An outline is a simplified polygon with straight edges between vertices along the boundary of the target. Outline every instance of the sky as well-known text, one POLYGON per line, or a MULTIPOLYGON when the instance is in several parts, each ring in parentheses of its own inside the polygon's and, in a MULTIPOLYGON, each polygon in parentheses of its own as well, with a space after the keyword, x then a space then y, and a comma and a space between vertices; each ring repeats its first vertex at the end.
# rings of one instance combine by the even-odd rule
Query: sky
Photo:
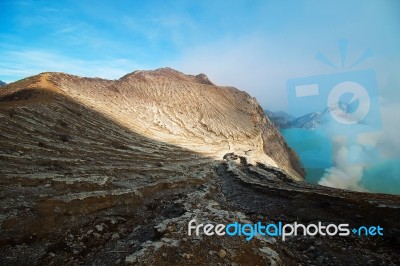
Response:
POLYGON ((400 2, 395 0, 331 1, 225 1, 221 0, 205 1, 141 1, 109 0, 101 1, 54 1, 0 0, 0 79, 8 83, 46 71, 66 72, 74 75, 115 79, 139 69, 154 69, 162 67, 171 67, 187 74, 205 73, 214 84, 236 87, 253 95, 264 108, 275 111, 288 109, 286 83, 288 79, 372 68, 376 71, 380 94, 390 100, 399 99, 400 71, 400 2), (355 68, 348 67, 368 48, 373 56, 355 68), (342 68, 338 41, 347 40, 348 46, 345 63, 342 68), (319 51, 339 67, 335 69, 315 58, 319 51))

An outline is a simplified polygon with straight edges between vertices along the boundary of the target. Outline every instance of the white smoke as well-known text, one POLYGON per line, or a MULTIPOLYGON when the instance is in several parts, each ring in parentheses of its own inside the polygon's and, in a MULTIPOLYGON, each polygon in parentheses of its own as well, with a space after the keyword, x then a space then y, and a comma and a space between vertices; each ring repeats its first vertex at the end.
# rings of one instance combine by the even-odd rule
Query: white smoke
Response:
MULTIPOLYGON (((325 170, 325 173, 319 182, 320 185, 358 191, 368 191, 362 184, 364 172, 369 168, 380 164, 386 160, 400 158, 400 140, 399 136, 400 120, 398 117, 400 113, 400 104, 391 102, 393 103, 385 103, 380 107, 382 122, 382 130, 378 132, 363 134, 358 137, 356 142, 350 145, 345 138, 338 138, 334 139, 334 166, 325 170), (379 157, 375 158, 372 150, 379 150, 379 157), (357 158, 360 163, 352 163, 349 158, 357 158)), ((381 169, 386 179, 391 179, 398 183, 399 176, 393 176, 396 172, 389 169, 381 169)), ((370 191, 375 190, 374 188, 369 188, 370 191)))
POLYGON ((358 191, 367 191, 361 184, 361 180, 363 175, 364 166, 361 164, 349 164, 349 160, 350 154, 353 156, 363 157, 362 151, 365 150, 359 145, 347 146, 346 141, 340 140, 341 141, 336 141, 335 146, 340 146, 335 149, 334 154, 334 167, 329 168, 325 170, 325 174, 319 182, 320 185, 344 189, 348 189, 358 191))

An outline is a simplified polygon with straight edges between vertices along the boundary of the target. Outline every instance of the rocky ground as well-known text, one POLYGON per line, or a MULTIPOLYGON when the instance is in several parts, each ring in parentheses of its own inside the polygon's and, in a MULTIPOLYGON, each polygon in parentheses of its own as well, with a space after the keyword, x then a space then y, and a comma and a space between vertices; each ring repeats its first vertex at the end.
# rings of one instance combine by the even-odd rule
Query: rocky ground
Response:
POLYGON ((0 93, 0 265, 7 265, 215 265, 400 265, 399 244, 400 196, 352 192, 307 184, 301 180, 302 170, 296 156, 286 145, 276 130, 262 114, 262 110, 251 97, 235 89, 215 87, 204 75, 190 76, 168 69, 151 72, 136 72, 116 81, 80 78, 64 74, 45 74, 8 85, 0 93), (188 224, 193 218, 202 223, 255 223, 259 221, 277 223, 348 223, 353 227, 363 225, 381 225, 384 229, 384 237, 360 237, 353 235, 346 237, 292 237, 283 242, 280 238, 258 236, 247 242, 244 237, 188 236, 188 224), (191 102, 188 109, 183 105, 185 101, 191 102))

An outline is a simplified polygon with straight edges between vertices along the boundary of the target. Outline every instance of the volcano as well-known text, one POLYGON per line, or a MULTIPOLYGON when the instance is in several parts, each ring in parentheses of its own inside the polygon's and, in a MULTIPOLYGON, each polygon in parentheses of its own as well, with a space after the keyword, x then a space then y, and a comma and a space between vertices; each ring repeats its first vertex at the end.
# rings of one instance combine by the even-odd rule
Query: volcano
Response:
POLYGON ((5 85, 0 91, 0 209, 0 264, 8 265, 138 264, 142 265, 245 264, 297 265, 313 261, 338 265, 344 262, 363 264, 378 262, 382 265, 400 262, 398 257, 399 241, 400 200, 398 196, 352 192, 304 183, 304 170, 298 158, 263 112, 257 101, 248 94, 233 87, 216 86, 205 74, 187 75, 168 67, 150 71, 136 71, 116 80, 80 77, 63 73, 44 73, 5 85), (335 223, 349 223, 353 226, 380 225, 385 229, 385 237, 361 238, 356 236, 342 237, 320 237, 298 236, 285 241, 271 237, 257 237, 248 242, 244 237, 188 236, 187 225, 193 218, 200 222, 230 223, 236 221, 244 223, 270 222, 335 223))

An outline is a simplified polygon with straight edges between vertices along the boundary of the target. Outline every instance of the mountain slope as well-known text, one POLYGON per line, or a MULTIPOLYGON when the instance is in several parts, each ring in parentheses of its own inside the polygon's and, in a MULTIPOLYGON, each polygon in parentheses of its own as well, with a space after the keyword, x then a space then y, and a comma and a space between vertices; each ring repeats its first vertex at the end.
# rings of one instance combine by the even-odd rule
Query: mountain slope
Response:
POLYGON ((100 112, 123 124, 134 131, 158 140, 181 146, 214 158, 219 159, 229 152, 235 152, 248 158, 251 163, 260 162, 284 169, 296 179, 301 179, 303 172, 296 156, 286 144, 280 134, 270 122, 265 119, 261 108, 256 101, 247 94, 234 88, 214 86, 204 75, 190 76, 171 69, 167 68, 153 71, 137 71, 116 81, 109 81, 98 79, 91 79, 62 74, 47 74, 48 80, 69 96, 87 106, 91 106, 100 112))
MULTIPOLYGON (((182 231, 191 216, 200 219, 212 219, 207 210, 211 202, 217 210, 220 203, 203 199, 204 195, 210 195, 217 188, 218 176, 214 170, 227 154, 235 154, 248 164, 287 168, 281 172, 289 180, 302 180, 301 175, 291 167, 292 163, 299 164, 274 127, 264 118, 256 101, 245 93, 232 88, 214 86, 205 75, 189 76, 171 69, 162 69, 154 71, 137 71, 116 81, 85 78, 59 73, 45 73, 7 85, 0 92, 0 159, 2 163, 0 169, 1 213, 0 254, 15 254, 11 256, 2 256, 0 264, 64 264, 70 254, 81 254, 76 260, 102 264, 115 262, 121 253, 106 257, 108 251, 126 249, 117 239, 121 237, 127 241, 139 241, 129 247, 130 255, 151 250, 153 245, 162 245, 167 249, 172 247, 161 236, 174 234, 153 229, 173 218, 182 231), (270 157, 263 149, 269 149, 270 157), (132 231, 138 226, 143 229, 132 231), (114 241, 108 240, 119 235, 114 241)), ((223 221, 234 220, 233 213, 222 209, 214 218, 223 221)), ((212 244, 219 252, 217 238, 210 241, 199 242, 198 248, 212 244)), ((244 244, 230 239, 226 245, 238 250, 244 244)), ((257 252, 255 262, 266 259, 257 252)), ((216 257, 208 263, 217 263, 220 258, 216 257)), ((182 232, 176 237, 181 238, 186 234, 182 232)), ((128 263, 132 258, 125 253, 128 263)))
POLYGON ((253 264, 297 265, 324 256, 320 259, 337 264, 343 258, 361 265, 372 259, 396 263, 396 225, 400 218, 399 197, 350 192, 306 184, 302 181, 299 162, 252 97, 233 88, 215 86, 203 75, 189 76, 168 68, 152 71, 138 71, 115 81, 85 78, 59 73, 46 73, 7 85, 0 92, 0 226, 0 265, 102 265, 125 264, 154 265, 180 265, 253 264), (236 221, 243 223, 272 222, 279 220, 289 223, 296 221, 305 223, 318 221, 339 223, 344 221, 357 225, 379 223, 387 232, 383 239, 331 238, 320 238, 318 248, 308 249, 315 244, 315 238, 301 237, 286 242, 268 237, 257 237, 248 242, 242 237, 188 236, 187 225, 192 218, 200 222, 230 223, 236 221), (342 250, 350 246, 356 251, 342 250), (379 252, 374 248, 377 243, 380 247, 379 252))

